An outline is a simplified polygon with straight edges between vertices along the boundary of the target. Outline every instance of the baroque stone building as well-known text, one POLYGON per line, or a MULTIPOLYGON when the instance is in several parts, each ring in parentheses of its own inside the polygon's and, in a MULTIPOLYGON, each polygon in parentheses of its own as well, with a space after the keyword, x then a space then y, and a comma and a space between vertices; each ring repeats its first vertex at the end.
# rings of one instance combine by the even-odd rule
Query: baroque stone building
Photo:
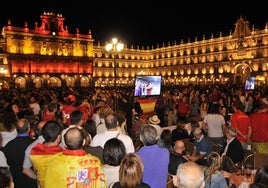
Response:
POLYGON ((267 77, 268 61, 268 22, 263 29, 256 29, 252 26, 244 18, 240 17, 235 24, 234 31, 227 36, 222 36, 221 32, 217 38, 212 34, 210 38, 206 40, 205 36, 199 41, 197 37, 192 42, 190 39, 186 42, 182 41, 178 43, 165 45, 149 48, 135 48, 126 46, 121 52, 113 53, 106 51, 105 46, 99 43, 95 44, 90 31, 87 35, 80 34, 78 28, 75 34, 68 34, 68 26, 64 26, 64 17, 51 13, 42 13, 41 18, 42 22, 40 27, 37 22, 33 30, 29 29, 26 22, 24 28, 12 27, 10 20, 7 26, 3 27, 0 43, 0 83, 3 87, 60 87, 64 86, 79 87, 114 87, 115 71, 116 73, 116 86, 121 87, 130 86, 134 86, 134 80, 136 75, 162 75, 162 86, 186 85, 191 84, 197 85, 224 84, 231 83, 244 84, 247 77, 251 76, 256 77, 257 84, 266 84, 268 81, 267 77))

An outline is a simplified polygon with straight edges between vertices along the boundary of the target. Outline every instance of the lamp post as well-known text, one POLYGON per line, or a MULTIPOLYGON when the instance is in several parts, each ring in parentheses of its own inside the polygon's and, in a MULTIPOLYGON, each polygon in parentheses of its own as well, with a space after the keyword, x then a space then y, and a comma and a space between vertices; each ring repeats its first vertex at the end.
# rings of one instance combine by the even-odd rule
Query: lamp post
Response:
POLYGON ((113 67, 114 69, 114 88, 116 88, 116 83, 117 75, 116 68, 117 70, 116 57, 117 53, 123 50, 124 46, 124 44, 120 42, 119 42, 117 38, 112 38, 111 42, 106 44, 105 49, 107 49, 105 50, 109 52, 111 51, 114 62, 113 61, 114 65, 113 67))

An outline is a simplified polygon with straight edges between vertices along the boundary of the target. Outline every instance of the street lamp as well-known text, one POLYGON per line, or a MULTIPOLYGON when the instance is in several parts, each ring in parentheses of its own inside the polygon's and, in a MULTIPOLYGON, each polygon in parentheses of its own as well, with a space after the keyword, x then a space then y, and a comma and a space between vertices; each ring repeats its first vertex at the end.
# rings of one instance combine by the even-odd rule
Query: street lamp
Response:
POLYGON ((121 51, 122 49, 123 51, 124 45, 125 44, 118 42, 118 39, 116 38, 112 38, 111 42, 106 44, 105 49, 107 49, 105 50, 109 52, 111 51, 113 59, 114 59, 114 67, 113 65, 114 71, 114 88, 116 88, 116 83, 117 75, 116 70, 117 66, 116 61, 116 57, 117 53, 121 51))

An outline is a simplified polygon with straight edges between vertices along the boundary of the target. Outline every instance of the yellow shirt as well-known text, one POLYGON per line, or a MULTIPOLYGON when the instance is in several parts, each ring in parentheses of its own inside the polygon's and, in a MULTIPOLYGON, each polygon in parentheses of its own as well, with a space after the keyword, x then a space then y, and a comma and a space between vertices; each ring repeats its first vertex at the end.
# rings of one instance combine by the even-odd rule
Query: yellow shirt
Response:
POLYGON ((106 182, 100 160, 95 156, 88 154, 83 150, 66 150, 61 154, 57 155, 53 161, 52 160, 47 169, 44 184, 44 188, 106 188, 106 182))

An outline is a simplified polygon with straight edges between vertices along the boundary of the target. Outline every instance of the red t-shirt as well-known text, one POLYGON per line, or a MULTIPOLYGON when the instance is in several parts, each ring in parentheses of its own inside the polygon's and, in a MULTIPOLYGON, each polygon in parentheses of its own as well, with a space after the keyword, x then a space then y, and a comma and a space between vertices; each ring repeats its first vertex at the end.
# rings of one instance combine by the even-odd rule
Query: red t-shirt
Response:
MULTIPOLYGON (((232 127, 237 128, 242 134, 246 135, 248 134, 248 130, 250 126, 250 119, 248 115, 240 111, 241 112, 235 112, 231 117, 231 123, 232 127)), ((237 135, 237 139, 241 142, 245 143, 246 141, 247 140, 243 138, 243 137, 238 134, 237 135)))
POLYGON ((250 116, 252 131, 251 140, 254 142, 268 142, 268 113, 264 112, 257 112, 250 115, 250 116))

